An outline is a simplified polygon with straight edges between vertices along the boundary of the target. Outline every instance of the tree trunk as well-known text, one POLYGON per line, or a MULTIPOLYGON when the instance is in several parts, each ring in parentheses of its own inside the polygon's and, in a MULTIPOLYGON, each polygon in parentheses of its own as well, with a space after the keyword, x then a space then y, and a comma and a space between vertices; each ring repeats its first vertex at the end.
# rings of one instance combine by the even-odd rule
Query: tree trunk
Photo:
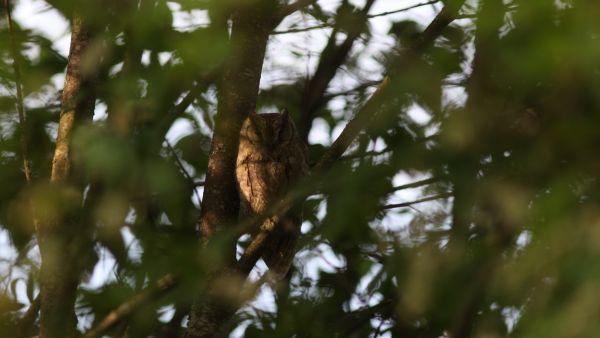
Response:
MULTIPOLYGON (((269 0, 240 9, 232 14, 232 31, 230 41, 230 55, 225 65, 219 91, 218 112, 216 116, 216 124, 210 152, 200 220, 200 229, 205 242, 220 227, 237 223, 239 208, 239 200, 235 175, 235 169, 239 138, 239 131, 246 116, 255 109, 264 58, 268 39, 275 17, 275 3, 269 0)), ((237 305, 224 299, 224 295, 217 291, 217 285, 225 279, 243 282, 246 276, 228 276, 239 273, 226 269, 213 278, 203 296, 193 305, 186 335, 189 338, 211 337, 215 335, 223 322, 235 312, 237 305)), ((230 247, 223 248, 226 252, 227 264, 234 264, 235 243, 231 243, 230 247)))
POLYGON ((83 121, 92 120, 95 98, 92 85, 94 76, 82 69, 82 61, 90 44, 91 32, 80 15, 74 14, 72 21, 72 35, 66 76, 64 86, 57 142, 52 164, 51 191, 47 194, 57 194, 57 209, 68 210, 64 213, 42 215, 37 232, 42 261, 41 274, 40 338, 62 337, 73 337, 76 333, 76 321, 74 306, 79 278, 78 258, 80 244, 76 239, 81 229, 74 216, 81 203, 82 189, 72 187, 71 139, 74 128, 83 121))

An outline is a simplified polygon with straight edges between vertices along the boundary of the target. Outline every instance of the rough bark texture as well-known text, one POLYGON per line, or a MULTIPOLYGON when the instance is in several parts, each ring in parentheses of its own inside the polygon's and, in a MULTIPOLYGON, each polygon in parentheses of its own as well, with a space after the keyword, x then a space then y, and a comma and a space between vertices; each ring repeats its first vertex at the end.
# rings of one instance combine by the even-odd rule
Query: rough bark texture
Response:
MULTIPOLYGON (((74 306, 79 278, 78 266, 75 259, 78 255, 78 245, 75 239, 79 230, 78 223, 71 218, 53 215, 47 218, 43 218, 37 230, 42 259, 41 276, 41 293, 40 338, 75 336, 76 317, 74 311, 74 306)), ((92 89, 93 75, 83 72, 81 64, 91 40, 91 33, 80 16, 75 14, 72 21, 72 32, 70 50, 62 100, 62 106, 58 131, 58 137, 52 164, 51 182, 61 203, 75 206, 80 205, 82 193, 77 189, 66 189, 71 177, 70 141, 74 127, 83 120, 91 120, 93 113, 95 97, 92 89)))
POLYGON ((239 140, 239 131, 244 119, 255 107, 264 56, 270 28, 269 17, 264 10, 256 9, 234 12, 231 40, 231 55, 223 71, 223 76, 220 86, 218 108, 209 158, 206 182, 200 220, 200 227, 203 237, 207 238, 214 233, 217 225, 231 224, 237 220, 239 207, 238 196, 235 180, 235 165, 239 140))
POLYGON ((52 164, 51 182, 66 182, 70 176, 71 167, 70 154, 70 141, 75 124, 82 120, 92 120, 95 99, 95 95, 91 84, 93 76, 82 69, 82 61, 85 55, 86 50, 90 43, 91 37, 91 32, 85 25, 82 18, 75 13, 72 22, 72 32, 69 56, 67 70, 61 103, 62 107, 60 117, 57 142, 52 164))
MULTIPOLYGON (((238 220, 239 200, 235 177, 235 171, 240 129, 244 119, 255 108, 264 57, 269 34, 273 23, 276 8, 273 1, 267 0, 247 8, 240 9, 232 14, 232 30, 230 42, 230 56, 223 70, 223 76, 220 84, 218 108, 215 130, 212 141, 200 219, 200 230, 205 241, 214 233, 218 226, 233 224, 238 220)), ((196 301, 192 308, 186 336, 190 338, 211 337, 215 335, 223 322, 235 312, 237 305, 218 291, 219 286, 239 280, 236 271, 228 270, 212 279, 202 299, 196 301)), ((233 264, 233 247, 230 256, 233 264)))

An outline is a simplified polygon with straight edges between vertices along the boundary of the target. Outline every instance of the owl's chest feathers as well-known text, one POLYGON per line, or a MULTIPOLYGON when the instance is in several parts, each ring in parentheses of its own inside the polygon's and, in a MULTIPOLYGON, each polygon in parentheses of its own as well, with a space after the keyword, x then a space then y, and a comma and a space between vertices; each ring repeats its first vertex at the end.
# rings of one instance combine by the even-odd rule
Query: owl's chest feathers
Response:
POLYGON ((265 211, 288 191, 295 177, 299 176, 296 172, 300 166, 296 164, 301 160, 288 149, 282 148, 269 150, 265 147, 245 145, 241 143, 237 160, 236 176, 242 205, 242 214, 257 213, 261 213, 265 211))
MULTIPOLYGON (((256 215, 263 215, 268 212, 270 208, 280 202, 298 180, 302 178, 307 171, 306 158, 302 142, 298 137, 294 125, 287 112, 267 114, 250 114, 245 120, 240 131, 240 140, 236 162, 236 177, 238 185, 240 200, 240 218, 256 215)), ((301 217, 301 209, 297 208, 295 204, 286 202, 278 211, 276 215, 270 215, 255 230, 267 234, 262 256, 269 268, 282 276, 287 272, 294 256, 294 249, 295 243, 300 233, 301 217)))
POLYGON ((293 156, 284 155, 276 153, 272 154, 261 152, 251 152, 238 157, 237 166, 237 177, 240 187, 246 185, 253 191, 257 192, 261 190, 265 192, 273 192, 280 191, 287 186, 290 180, 290 171, 293 167, 291 164, 297 161, 293 156))

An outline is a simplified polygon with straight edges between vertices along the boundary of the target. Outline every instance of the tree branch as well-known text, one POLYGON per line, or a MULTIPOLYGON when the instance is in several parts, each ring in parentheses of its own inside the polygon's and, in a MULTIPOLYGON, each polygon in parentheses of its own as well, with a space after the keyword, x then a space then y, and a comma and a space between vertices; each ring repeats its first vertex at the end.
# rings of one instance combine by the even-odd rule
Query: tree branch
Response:
MULTIPOLYGON (((368 19, 384 16, 391 15, 411 10, 420 7, 437 3, 442 0, 433 0, 431 1, 425 2, 403 8, 397 10, 368 15, 367 16, 368 19)), ((300 28, 286 30, 284 31, 275 31, 271 34, 278 35, 304 32, 318 29, 329 28, 333 27, 335 23, 325 23, 323 24, 300 28)))
POLYGON ((401 76, 401 71, 408 68, 434 41, 454 19, 463 1, 457 3, 452 5, 446 5, 422 33, 418 40, 402 54, 396 64, 396 66, 392 73, 386 76, 372 96, 355 115, 329 149, 321 158, 314 169, 318 170, 322 170, 330 166, 338 159, 339 159, 370 120, 380 109, 388 96, 396 93, 389 93, 391 87, 390 82, 401 76))
POLYGON ((188 182, 189 186, 192 188, 194 194, 198 200, 200 204, 202 200, 198 193, 196 189, 197 186, 190 174, 187 171, 184 165, 179 157, 177 153, 168 140, 165 140, 167 147, 171 153, 179 168, 181 172, 184 176, 188 182))
POLYGON ((13 24, 11 14, 11 9, 10 0, 4 0, 5 15, 7 24, 9 39, 10 50, 13 60, 13 69, 15 77, 16 95, 16 101, 19 123, 21 128, 20 143, 23 165, 24 174, 27 182, 31 183, 31 172, 28 154, 27 133, 28 128, 26 124, 26 118, 23 101, 22 85, 19 61, 13 29, 13 24))
POLYGON ((355 115, 353 119, 349 122, 342 132, 326 152, 321 158, 313 170, 324 170, 331 166, 334 162, 340 158, 379 108, 383 102, 382 97, 389 86, 389 78, 386 77, 371 97, 355 115))
POLYGON ((148 302, 155 300, 173 288, 177 283, 176 275, 168 274, 157 281, 156 285, 151 288, 146 289, 128 301, 119 306, 118 308, 112 311, 93 328, 86 333, 83 337, 86 338, 93 338, 100 337, 111 328, 129 317, 143 305, 148 304, 148 302))
POLYGON ((390 152, 394 150, 393 149, 387 148, 382 150, 376 151, 369 151, 358 153, 354 153, 342 156, 338 159, 343 160, 351 160, 360 158, 371 157, 382 155, 390 152))
POLYGON ((362 308, 346 313, 337 321, 333 324, 334 332, 342 337, 351 336, 353 332, 369 322, 370 319, 377 314, 381 314, 384 316, 389 316, 393 311, 395 304, 393 300, 385 300, 373 306, 362 308))
MULTIPOLYGON (((202 236, 205 241, 216 232, 217 227, 235 224, 238 217, 239 199, 235 174, 235 168, 239 139, 239 131, 243 121, 249 113, 255 109, 263 63, 269 34, 277 18, 271 0, 267 0, 248 7, 240 9, 232 14, 231 53, 225 64, 219 93, 218 110, 209 158, 199 223, 202 236)), ((213 284, 228 278, 239 278, 236 271, 227 270, 216 273, 214 281, 208 286, 207 297, 195 300, 186 332, 186 338, 197 338, 212 337, 222 325, 235 311, 236 304, 229 304, 222 293, 212 291, 212 287, 219 287, 213 284)), ((224 250, 232 249, 225 259, 234 264, 235 242, 224 250)))
POLYGON ((31 337, 35 321, 38 315, 40 308, 40 295, 38 295, 33 301, 30 305, 28 309, 20 320, 18 331, 18 337, 31 337))
POLYGON ((41 293, 40 338, 69 337, 76 335, 74 306, 77 287, 84 257, 81 252, 87 248, 85 242, 86 224, 76 217, 83 193, 82 188, 73 180, 71 159, 72 153, 72 135, 75 128, 85 121, 91 121, 95 104, 95 83, 99 66, 95 69, 84 69, 83 60, 87 57, 93 57, 88 64, 101 65, 101 53, 96 53, 92 56, 86 55, 94 34, 86 19, 81 15, 79 5, 75 5, 71 26, 71 42, 62 98, 57 140, 52 165, 50 181, 57 190, 62 204, 70 206, 63 214, 40 220, 39 225, 36 229, 42 259, 41 272, 41 293))
POLYGON ((278 21, 280 21, 291 14, 308 6, 316 2, 318 0, 298 0, 284 7, 279 11, 278 16, 278 21))
MULTIPOLYGON (((13 60, 13 69, 15 77, 16 95, 16 102, 19 124, 21 128, 20 140, 24 173, 27 184, 31 184, 32 179, 28 153, 27 134, 28 129, 24 107, 21 76, 18 55, 14 35, 10 0, 4 0, 5 17, 7 24, 9 39, 10 50, 13 60)), ((40 294, 33 301, 28 309, 20 321, 17 333, 19 337, 27 337, 31 335, 32 328, 40 309, 40 294)), ((37 218, 33 216, 34 225, 37 226, 37 218)))
POLYGON ((439 199, 451 197, 453 195, 450 193, 444 193, 440 194, 426 197, 425 198, 419 199, 413 201, 395 204, 391 204, 383 206, 382 210, 385 210, 395 208, 409 207, 415 204, 426 202, 439 199))
POLYGON ((355 42, 363 31, 366 26, 367 16, 368 12, 374 4, 375 0, 367 0, 365 5, 358 14, 356 20, 354 29, 348 31, 347 37, 341 44, 337 44, 337 29, 332 32, 327 44, 323 50, 316 71, 309 81, 303 93, 300 103, 300 118, 298 122, 298 128, 301 138, 306 141, 314 118, 317 111, 325 102, 324 97, 326 91, 340 66, 345 62, 355 42))
POLYGON ((339 92, 325 94, 324 97, 324 101, 328 101, 335 97, 348 95, 365 89, 371 87, 377 86, 383 81, 379 80, 377 81, 368 81, 348 90, 344 90, 339 92))
POLYGON ((178 337, 181 330, 182 329, 181 324, 182 321, 189 312, 190 310, 190 304, 177 305, 173 316, 170 321, 162 326, 159 330, 156 336, 158 338, 169 338, 178 337))
POLYGON ((208 238, 214 233, 217 226, 235 223, 238 216, 238 195, 235 177, 235 162, 239 140, 239 130, 244 119, 255 107, 258 90, 271 21, 260 9, 238 11, 233 16, 233 21, 231 41, 231 54, 223 69, 222 80, 219 93, 218 110, 215 120, 215 131, 212 140, 200 219, 200 227, 203 238, 208 238))
POLYGON ((391 192, 419 187, 422 186, 431 184, 439 181, 442 179, 439 177, 431 177, 433 178, 429 178, 406 184, 393 187, 390 191, 391 192))
POLYGON ((326 23, 324 24, 301 28, 285 30, 286 31, 276 31, 272 32, 272 35, 280 35, 294 33, 306 32, 307 31, 326 28, 330 28, 334 26, 334 24, 330 23, 326 23))
POLYGON ((433 1, 429 1, 417 4, 403 8, 396 10, 384 12, 379 13, 371 15, 368 15, 368 18, 374 18, 384 16, 391 15, 407 11, 416 8, 434 4, 439 2, 442 0, 431 0, 433 1))
POLYGON ((172 124, 177 118, 181 116, 200 94, 204 92, 211 84, 216 82, 222 71, 221 67, 218 67, 201 75, 189 91, 179 103, 173 105, 168 111, 160 120, 158 123, 158 132, 160 136, 165 135, 172 124))

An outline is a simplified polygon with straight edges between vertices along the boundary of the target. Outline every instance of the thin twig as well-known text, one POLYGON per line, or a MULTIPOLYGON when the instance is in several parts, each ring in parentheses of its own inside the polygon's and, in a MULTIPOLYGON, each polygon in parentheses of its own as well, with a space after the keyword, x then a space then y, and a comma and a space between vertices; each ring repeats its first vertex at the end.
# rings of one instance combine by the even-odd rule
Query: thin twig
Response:
POLYGON ((340 160, 344 161, 345 160, 349 160, 366 157, 372 157, 382 155, 390 152, 394 149, 391 149, 387 148, 379 151, 370 151, 350 154, 340 157, 340 160))
MULTIPOLYGON (((440 2, 440 0, 433 0, 431 1, 425 2, 417 4, 407 7, 392 11, 384 12, 370 15, 366 15, 368 19, 384 16, 391 15, 399 13, 404 12, 420 7, 433 4, 440 2)), ((284 31, 275 31, 271 34, 277 35, 303 32, 320 29, 326 28, 330 28, 334 26, 334 22, 328 22, 323 24, 312 26, 300 28, 293 29, 289 29, 284 31)))
MULTIPOLYGON (((4 0, 5 15, 7 24, 9 38, 10 50, 13 60, 13 68, 15 77, 16 95, 16 101, 19 123, 21 128, 20 141, 24 173, 27 184, 31 184, 31 170, 29 162, 27 139, 27 134, 26 118, 23 99, 21 76, 16 45, 13 28, 11 12, 10 0, 4 0)), ((24 315, 21 319, 19 324, 18 331, 19 336, 26 337, 39 312, 40 306, 40 294, 32 302, 24 315)), ((38 223, 35 217, 33 219, 34 223, 38 223)))
POLYGON ((369 18, 372 18, 390 15, 395 14, 402 12, 403 12, 416 8, 420 7, 434 4, 440 2, 440 0, 434 0, 430 1, 417 4, 407 7, 396 10, 379 13, 366 16, 369 18))
POLYGON ((341 96, 349 95, 362 90, 379 85, 382 81, 383 80, 378 80, 374 81, 368 81, 357 86, 353 88, 347 90, 331 93, 324 95, 324 100, 329 100, 336 97, 341 96))
POLYGON ((40 308, 40 296, 39 293, 31 303, 28 309, 23 316, 20 321, 18 329, 18 337, 29 337, 31 332, 40 308))
POLYGON ((197 185, 196 183, 191 176, 187 171, 184 166, 175 150, 167 139, 165 142, 168 148, 171 152, 174 158, 182 173, 189 182, 194 192, 194 194, 198 200, 201 205, 202 200, 196 189, 197 185))
POLYGON ((397 77, 401 77, 399 73, 408 67, 428 48, 450 23, 454 20, 463 1, 460 1, 456 4, 450 5, 446 5, 438 14, 421 34, 414 44, 408 48, 396 63, 396 68, 392 74, 385 77, 377 89, 368 101, 363 105, 349 122, 338 137, 327 151, 321 158, 315 167, 319 171, 332 165, 335 161, 341 157, 354 140, 386 101, 386 97, 390 95, 390 82, 397 77))
POLYGON ((31 171, 28 156, 27 138, 26 131, 27 133, 26 119, 23 100, 21 76, 15 39, 14 36, 10 4, 10 0, 4 0, 5 14, 7 23, 9 38, 10 49, 13 60, 13 68, 15 77, 16 95, 16 101, 19 123, 21 127, 20 142, 21 147, 24 173, 27 183, 31 183, 31 171))
POLYGON ((278 35, 294 33, 306 32, 307 31, 326 28, 330 28, 333 27, 333 23, 326 23, 324 24, 301 28, 294 29, 290 29, 283 31, 275 31, 270 34, 274 35, 278 35))
POLYGON ((426 185, 437 182, 441 180, 441 178, 437 177, 431 177, 433 178, 429 178, 413 182, 406 184, 393 187, 390 190, 390 192, 394 192, 396 191, 414 188, 420 187, 426 185))
POLYGON ((172 274, 168 274, 157 281, 156 285, 143 291, 118 307, 118 308, 110 312, 105 318, 101 320, 99 324, 86 333, 83 337, 86 338, 90 338, 101 337, 105 332, 119 323, 123 320, 129 317, 144 304, 157 298, 173 288, 177 283, 177 277, 172 274))
POLYGON ((181 329, 181 323, 183 319, 187 316, 190 310, 191 306, 190 304, 181 304, 176 306, 174 315, 169 322, 164 324, 158 331, 157 338, 165 338, 178 337, 181 329))
POLYGON ((312 4, 316 2, 318 0, 298 0, 288 5, 281 9, 278 16, 280 21, 287 16, 312 4))
POLYGON ((453 195, 450 193, 441 193, 441 194, 430 196, 420 199, 408 202, 393 204, 386 205, 381 209, 385 210, 395 208, 409 207, 415 204, 421 203, 434 200, 446 198, 447 198, 453 195))
POLYGON ((342 156, 370 119, 380 107, 385 92, 388 91, 389 83, 389 77, 386 77, 371 97, 349 122, 338 137, 323 156, 321 158, 315 167, 316 170, 322 170, 327 168, 342 156))
POLYGON ((221 72, 221 67, 217 67, 199 76, 195 83, 189 91, 178 104, 173 105, 159 122, 160 135, 165 135, 174 120, 183 114, 185 111, 194 101, 210 84, 216 81, 221 72))
POLYGON ((309 130, 318 111, 326 102, 324 96, 331 82, 341 67, 348 57, 355 43, 366 28, 367 16, 376 0, 367 0, 363 8, 358 12, 353 29, 348 30, 346 38, 340 43, 337 42, 338 30, 334 30, 331 34, 326 45, 322 50, 319 62, 313 75, 309 80, 302 94, 300 109, 300 117, 297 125, 301 138, 306 141, 308 137, 309 130))

